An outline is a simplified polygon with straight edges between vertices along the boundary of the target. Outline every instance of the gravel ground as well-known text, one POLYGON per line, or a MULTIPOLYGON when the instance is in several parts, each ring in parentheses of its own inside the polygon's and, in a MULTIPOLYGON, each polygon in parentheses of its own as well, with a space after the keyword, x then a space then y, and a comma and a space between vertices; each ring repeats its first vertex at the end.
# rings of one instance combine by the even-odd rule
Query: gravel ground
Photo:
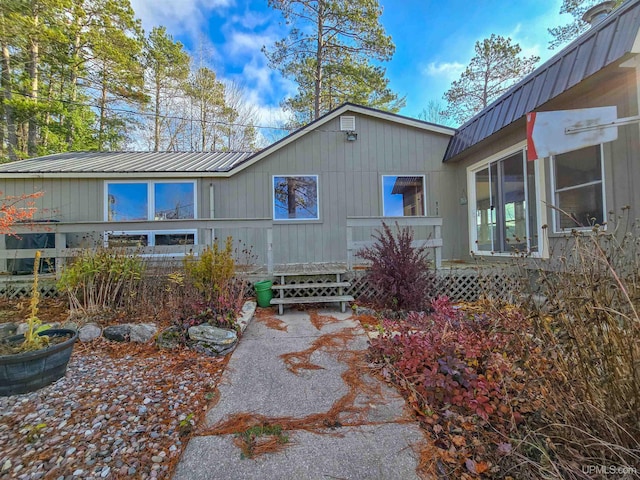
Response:
POLYGON ((67 480, 71 479, 168 478, 180 456, 193 425, 203 418, 208 402, 216 396, 215 388, 227 359, 206 357, 188 351, 160 352, 153 347, 130 344, 114 344, 105 340, 99 340, 88 345, 77 343, 65 377, 51 385, 33 393, 0 398, 0 479, 40 479, 67 480))

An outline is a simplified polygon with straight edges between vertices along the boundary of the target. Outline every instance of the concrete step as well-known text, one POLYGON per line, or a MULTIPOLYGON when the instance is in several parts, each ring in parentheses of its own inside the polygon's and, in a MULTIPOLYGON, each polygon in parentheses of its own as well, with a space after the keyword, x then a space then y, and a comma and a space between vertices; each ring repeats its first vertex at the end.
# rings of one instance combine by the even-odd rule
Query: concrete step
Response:
POLYGON ((352 283, 348 282, 330 282, 326 283, 309 283, 291 284, 273 285, 272 288, 274 290, 282 290, 297 289, 325 287, 350 287, 352 283))

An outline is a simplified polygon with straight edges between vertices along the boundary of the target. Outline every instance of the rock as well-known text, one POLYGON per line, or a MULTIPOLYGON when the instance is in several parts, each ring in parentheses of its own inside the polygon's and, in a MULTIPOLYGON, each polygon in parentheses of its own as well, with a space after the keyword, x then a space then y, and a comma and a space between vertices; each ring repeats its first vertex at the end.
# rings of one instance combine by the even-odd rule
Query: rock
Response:
POLYGON ((28 329, 28 324, 25 322, 23 322, 19 324, 18 323, 15 334, 18 335, 23 335, 28 329))
POLYGON ((89 323, 80 328, 79 333, 79 338, 81 342, 87 342, 92 341, 100 337, 102 333, 101 328, 97 324, 93 323, 89 323))
POLYGON ((100 474, 100 475, 102 478, 106 478, 109 474, 111 469, 109 466, 104 466, 100 474))
POLYGON ((207 355, 216 356, 221 356, 231 352, 235 347, 238 340, 237 333, 232 330, 224 329, 207 325, 194 326, 189 328, 188 333, 190 339, 194 341, 192 349, 207 355))
POLYGON ((77 330, 79 330, 80 327, 79 326, 76 322, 68 321, 64 321, 66 322, 62 323, 61 328, 77 330))
POLYGON ((250 321, 255 313, 257 305, 255 301, 246 301, 243 306, 239 317, 236 322, 240 329, 241 333, 243 333, 248 325, 250 321))
POLYGON ((131 325, 130 336, 130 341, 138 343, 147 343, 154 337, 157 332, 157 326, 152 323, 147 323, 145 324, 135 324, 131 325))
POLYGON ((156 339, 156 344, 158 348, 167 350, 171 350, 179 346, 182 341, 181 335, 177 327, 169 327, 161 332, 156 339))
POLYGON ((196 326, 190 327, 188 331, 189 338, 195 341, 218 345, 224 347, 228 347, 237 341, 237 335, 235 331, 216 327, 208 325, 200 325, 196 326))
POLYGON ((1 473, 4 473, 10 470, 12 465, 11 461, 10 460, 6 460, 3 465, 1 471, 1 473))
POLYGON ((128 341, 130 337, 131 325, 127 324, 122 325, 115 325, 106 327, 103 331, 103 335, 106 339, 119 342, 128 341))
POLYGON ((0 338, 4 338, 16 334, 16 332, 18 325, 12 322, 8 322, 6 323, 1 323, 0 326, 0 338))
POLYGON ((152 462, 157 463, 161 463, 164 459, 164 458, 158 455, 151 457, 152 462))

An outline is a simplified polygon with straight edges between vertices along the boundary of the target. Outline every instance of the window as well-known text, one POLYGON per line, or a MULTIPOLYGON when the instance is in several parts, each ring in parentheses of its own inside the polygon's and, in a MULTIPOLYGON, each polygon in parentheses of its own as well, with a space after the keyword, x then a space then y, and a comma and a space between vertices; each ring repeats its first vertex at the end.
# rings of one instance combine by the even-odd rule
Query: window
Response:
POLYGON ((534 163, 526 161, 524 150, 518 152, 496 161, 486 164, 482 167, 471 172, 471 179, 474 195, 471 205, 473 209, 472 220, 472 251, 483 252, 506 253, 516 251, 537 251, 538 227, 536 205, 536 188, 534 163))
POLYGON ((169 182, 159 181, 157 182, 110 182, 106 183, 107 197, 107 204, 106 217, 107 221, 127 221, 181 219, 195 219, 195 182, 169 182))
POLYGON ((555 225, 556 231, 567 229, 589 227, 595 224, 603 224, 605 220, 605 208, 602 165, 602 153, 601 146, 597 145, 565 153, 553 157, 554 199, 554 204, 560 210, 554 211, 555 225))
POLYGON ((396 176, 382 175, 383 199, 383 216, 426 216, 425 197, 425 180, 424 176, 396 176))
POLYGON ((318 175, 307 175, 303 176, 273 176, 273 216, 274 220, 319 220, 318 175))
MULTIPOLYGON (((156 181, 128 182, 105 182, 105 189, 106 194, 105 219, 110 222, 143 221, 156 221, 180 219, 196 219, 196 191, 195 182, 189 181, 156 181)), ((197 241, 197 230, 151 230, 149 231, 112 231, 105 234, 105 245, 112 247, 134 247, 188 245, 195 245, 197 241)))

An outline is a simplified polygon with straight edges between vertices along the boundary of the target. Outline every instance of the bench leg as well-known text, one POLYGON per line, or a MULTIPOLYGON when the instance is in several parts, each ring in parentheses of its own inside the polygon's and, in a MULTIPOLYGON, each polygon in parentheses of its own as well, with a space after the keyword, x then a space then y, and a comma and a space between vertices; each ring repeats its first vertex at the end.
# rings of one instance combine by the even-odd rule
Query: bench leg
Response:
POLYGON ((341 304, 341 312, 344 313, 346 312, 346 302, 340 302, 341 304))
POLYGON ((282 316, 284 312, 284 308, 283 304, 279 304, 278 307, 278 313, 281 317, 282 316))

